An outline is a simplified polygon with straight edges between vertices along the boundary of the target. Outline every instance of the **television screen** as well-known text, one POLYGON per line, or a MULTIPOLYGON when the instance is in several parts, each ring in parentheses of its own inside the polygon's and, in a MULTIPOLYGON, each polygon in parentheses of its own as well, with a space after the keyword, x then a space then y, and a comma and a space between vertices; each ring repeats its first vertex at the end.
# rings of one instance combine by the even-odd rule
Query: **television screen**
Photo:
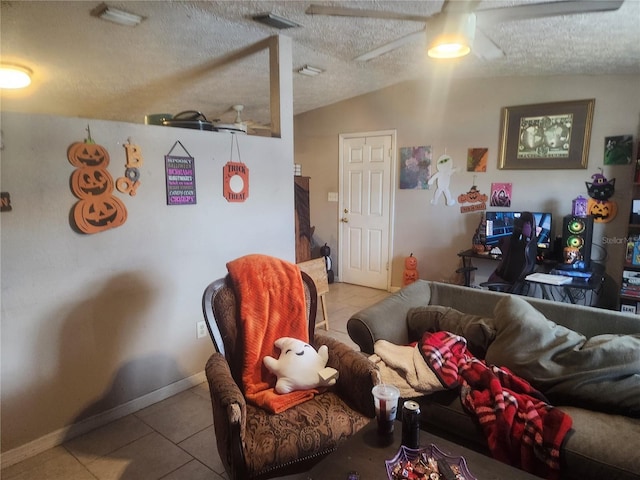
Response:
MULTIPOLYGON (((499 212, 485 212, 486 222, 486 245, 495 246, 499 244, 501 239, 509 237, 513 230, 514 220, 520 216, 522 212, 503 211, 499 212)), ((536 233, 539 248, 548 249, 551 247, 551 237, 552 217, 551 213, 545 212, 532 212, 535 220, 536 233)))

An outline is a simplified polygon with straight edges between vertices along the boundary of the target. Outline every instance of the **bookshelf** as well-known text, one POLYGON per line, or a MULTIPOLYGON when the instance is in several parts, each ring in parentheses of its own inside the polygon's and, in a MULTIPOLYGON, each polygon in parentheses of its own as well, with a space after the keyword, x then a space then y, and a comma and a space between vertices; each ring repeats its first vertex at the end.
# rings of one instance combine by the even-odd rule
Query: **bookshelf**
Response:
POLYGON ((636 164, 636 173, 632 187, 631 208, 629 222, 627 230, 627 243, 623 267, 623 275, 621 284, 620 299, 620 307, 621 311, 640 314, 640 177, 640 165, 636 164))

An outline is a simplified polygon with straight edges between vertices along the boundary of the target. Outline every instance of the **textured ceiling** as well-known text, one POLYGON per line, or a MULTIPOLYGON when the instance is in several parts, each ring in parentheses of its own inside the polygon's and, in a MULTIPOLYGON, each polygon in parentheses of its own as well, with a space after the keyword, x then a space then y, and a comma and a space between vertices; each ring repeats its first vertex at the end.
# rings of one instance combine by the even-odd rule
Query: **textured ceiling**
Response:
MULTIPOLYGON (((499 23, 485 33, 507 54, 502 59, 487 61, 471 55, 446 64, 426 57, 422 39, 367 62, 354 62, 355 57, 387 42, 424 28, 419 22, 321 16, 304 14, 311 3, 393 11, 428 16, 440 11, 443 1, 368 1, 330 2, 317 1, 108 1, 107 5, 142 15, 145 19, 137 28, 124 27, 89 16, 100 1, 2 1, 0 15, 2 61, 19 63, 34 70, 34 84, 24 92, 2 92, 2 110, 41 113, 143 123, 145 114, 199 109, 209 118, 233 121, 232 104, 245 104, 244 119, 264 123, 269 121, 268 55, 267 50, 229 63, 232 54, 278 32, 293 39, 293 70, 308 64, 327 70, 321 76, 307 77, 294 73, 294 110, 297 114, 410 79, 447 74, 456 77, 519 76, 581 74, 640 74, 640 0, 626 0, 618 11, 499 23), (299 23, 302 27, 280 31, 254 22, 251 16, 269 11, 299 23)), ((540 1, 479 1, 478 10, 540 1)))

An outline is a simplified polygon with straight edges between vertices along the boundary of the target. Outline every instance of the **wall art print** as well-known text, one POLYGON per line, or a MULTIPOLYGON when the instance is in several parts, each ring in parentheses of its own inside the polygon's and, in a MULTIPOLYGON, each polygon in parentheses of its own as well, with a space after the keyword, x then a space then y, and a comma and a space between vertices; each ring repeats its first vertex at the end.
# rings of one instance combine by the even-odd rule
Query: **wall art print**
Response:
POLYGON ((492 183, 491 187, 490 206, 495 207, 504 207, 506 208, 511 206, 512 192, 512 183, 492 183))
POLYGON ((474 172, 486 172, 487 168, 488 156, 488 148, 469 148, 467 155, 467 171, 474 172))
POLYGON ((591 128, 595 104, 595 99, 581 100, 531 105, 504 107, 501 113, 501 130, 498 168, 503 169, 574 169, 587 168, 591 128))
POLYGON ((400 148, 400 189, 429 189, 429 185, 428 181, 431 174, 431 168, 432 154, 430 146, 417 146, 415 147, 404 147, 400 148))
POLYGON ((620 136, 605 137, 604 158, 604 165, 625 165, 630 163, 631 161, 633 145, 633 135, 622 135, 620 136))

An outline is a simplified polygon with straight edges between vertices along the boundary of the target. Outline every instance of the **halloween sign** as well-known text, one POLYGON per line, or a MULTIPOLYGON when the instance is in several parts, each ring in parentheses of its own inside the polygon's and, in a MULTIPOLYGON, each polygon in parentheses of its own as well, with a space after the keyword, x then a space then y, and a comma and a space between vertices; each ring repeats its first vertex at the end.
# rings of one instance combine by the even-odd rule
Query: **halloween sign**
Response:
POLYGON ((600 173, 596 173, 591 176, 592 182, 585 182, 589 197, 587 205, 587 214, 593 216, 594 222, 601 223, 608 223, 616 217, 617 213, 617 203, 613 200, 609 200, 615 192, 615 178, 610 180, 605 177, 600 168, 600 173))
POLYGON ((232 137, 230 161, 223 166, 223 196, 230 202, 243 202, 248 199, 249 193, 249 170, 247 166, 241 162, 238 141, 235 135, 232 135, 232 137), (233 162, 233 148, 234 140, 236 145, 238 158, 238 162, 233 162))
POLYGON ((478 190, 476 185, 473 185, 469 191, 465 193, 458 196, 458 204, 468 204, 466 205, 461 205, 460 210, 461 213, 467 213, 482 210, 486 210, 486 203, 488 199, 487 195, 482 193, 478 190))
POLYGON ((81 232, 87 234, 93 234, 120 226, 126 222, 127 212, 125 205, 117 198, 112 195, 114 184, 113 179, 107 169, 110 159, 107 150, 102 146, 95 143, 91 138, 89 128, 88 139, 83 142, 76 142, 70 145, 67 152, 67 157, 70 163, 76 168, 71 175, 70 184, 72 192, 79 200, 73 207, 71 217, 77 229, 81 232))
POLYGON ((195 170, 194 158, 189 153, 180 141, 176 141, 171 149, 165 157, 166 188, 167 194, 167 205, 175 205, 196 204, 196 193, 195 170), (185 152, 186 156, 171 155, 173 151, 178 144, 185 152))
POLYGON ((124 177, 119 177, 116 181, 116 188, 123 193, 127 193, 131 196, 135 196, 137 188, 140 184, 140 172, 139 167, 141 167, 143 163, 142 155, 139 147, 128 142, 124 147, 126 151, 126 167, 124 177))

